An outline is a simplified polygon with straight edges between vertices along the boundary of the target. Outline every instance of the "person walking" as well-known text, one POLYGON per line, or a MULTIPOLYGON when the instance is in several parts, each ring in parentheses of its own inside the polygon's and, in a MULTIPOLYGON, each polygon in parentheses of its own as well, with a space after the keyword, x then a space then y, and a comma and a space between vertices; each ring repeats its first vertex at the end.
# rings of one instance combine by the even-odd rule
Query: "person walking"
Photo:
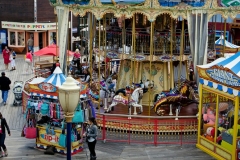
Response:
POLYGON ((33 46, 34 42, 32 37, 31 35, 27 42, 28 48, 29 53, 31 50, 33 53, 33 46))
POLYGON ((5 46, 5 49, 3 51, 3 57, 5 66, 5 70, 8 70, 8 65, 10 62, 9 57, 10 59, 10 52, 7 46, 5 46))
POLYGON ((2 152, 0 156, 1 157, 5 156, 3 155, 8 156, 7 148, 6 147, 5 142, 6 134, 6 130, 7 128, 8 135, 11 136, 10 130, 5 118, 3 118, 1 111, 0 114, 0 146, 3 151, 2 152))
POLYGON ((2 96, 3 104, 6 105, 6 103, 8 96, 8 92, 10 89, 11 80, 7 77, 5 76, 5 72, 3 72, 1 73, 0 82, 0 89, 2 92, 2 96))
POLYGON ((80 59, 81 55, 78 48, 77 50, 76 48, 74 55, 73 56, 73 61, 75 66, 77 63, 77 68, 80 72, 80 59))
POLYGON ((29 52, 27 52, 25 57, 26 67, 26 72, 30 71, 29 70, 29 67, 31 72, 32 72, 32 54, 30 50, 29 52))
POLYGON ((16 53, 15 52, 12 48, 11 50, 10 54, 10 58, 9 58, 11 62, 11 65, 12 69, 10 71, 16 70, 15 66, 16 68, 15 63, 16 53))
POLYGON ((97 127, 97 123, 94 117, 90 117, 88 121, 88 125, 85 133, 84 134, 85 138, 86 136, 86 142, 87 142, 90 153, 90 160, 96 160, 97 156, 96 158, 95 148, 97 141, 97 137, 98 133, 97 132, 98 128, 97 127))

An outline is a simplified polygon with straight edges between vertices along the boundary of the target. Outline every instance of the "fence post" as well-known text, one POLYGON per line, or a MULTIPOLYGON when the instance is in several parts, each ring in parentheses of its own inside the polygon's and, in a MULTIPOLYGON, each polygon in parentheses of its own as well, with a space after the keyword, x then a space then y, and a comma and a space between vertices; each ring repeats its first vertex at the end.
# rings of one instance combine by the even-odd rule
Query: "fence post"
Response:
POLYGON ((128 142, 130 145, 130 120, 132 119, 128 119, 128 142))
POLYGON ((181 128, 180 140, 180 145, 181 147, 183 143, 182 140, 183 136, 182 135, 183 133, 181 128))
POLYGON ((103 115, 102 119, 103 123, 102 132, 102 138, 104 142, 106 138, 106 134, 105 136, 106 133, 105 128, 106 130, 105 126, 106 122, 105 115, 103 115))
POLYGON ((157 143, 158 135, 158 123, 157 119, 154 119, 154 145, 157 146, 157 145, 158 141, 157 143))

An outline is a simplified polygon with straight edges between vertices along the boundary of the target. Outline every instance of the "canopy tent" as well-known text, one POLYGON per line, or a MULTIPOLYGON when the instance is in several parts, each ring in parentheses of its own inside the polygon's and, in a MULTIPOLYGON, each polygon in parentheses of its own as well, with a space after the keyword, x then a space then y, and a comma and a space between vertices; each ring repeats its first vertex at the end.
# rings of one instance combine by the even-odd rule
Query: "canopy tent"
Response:
POLYGON ((225 47, 232 48, 240 48, 240 46, 238 46, 229 42, 226 40, 225 40, 223 35, 221 35, 219 39, 215 41, 215 45, 219 45, 224 46, 225 43, 225 47))
POLYGON ((220 52, 224 52, 224 54, 229 53, 235 53, 239 51, 240 51, 240 46, 238 46, 229 42, 226 40, 225 41, 223 34, 219 39, 215 41, 216 48, 217 52, 215 53, 220 54, 220 52), (224 44, 225 46, 225 51, 224 48, 224 44))
POLYGON ((53 73, 53 74, 48 77, 48 78, 43 81, 43 82, 52 84, 57 87, 61 86, 66 80, 66 78, 64 74, 63 74, 61 69, 59 68, 61 67, 56 67, 56 68, 53 73))
MULTIPOLYGON (((230 70, 232 74, 231 76, 234 80, 235 82, 233 83, 240 83, 240 52, 239 52, 234 55, 230 57, 226 58, 220 58, 211 63, 210 63, 206 65, 202 65, 196 66, 200 69, 205 69, 206 74, 207 73, 209 68, 210 69, 217 68, 221 68, 221 70, 225 70, 229 71, 230 70)), ((206 79, 201 78, 199 82, 202 84, 212 87, 221 91, 228 92, 226 93, 232 94, 235 96, 240 96, 240 91, 231 87, 226 86, 206 79)), ((223 74, 225 73, 220 73, 223 74)))
MULTIPOLYGON (((34 55, 37 56, 52 55, 50 56, 59 56, 59 47, 54 44, 51 45, 46 47, 45 47, 42 49, 38 51, 34 52, 34 55)), ((75 52, 69 51, 67 51, 69 55, 73 55, 74 53, 75 52)))

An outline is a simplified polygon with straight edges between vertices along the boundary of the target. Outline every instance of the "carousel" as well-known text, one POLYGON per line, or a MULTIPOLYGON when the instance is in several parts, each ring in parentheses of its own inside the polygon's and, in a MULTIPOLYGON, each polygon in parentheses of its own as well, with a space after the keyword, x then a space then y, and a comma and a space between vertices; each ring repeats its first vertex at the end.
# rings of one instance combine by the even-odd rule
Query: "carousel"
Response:
MULTIPOLYGON (((207 54, 216 50, 215 43, 215 33, 212 29, 208 28, 208 22, 213 20, 214 15, 219 14, 223 19, 234 18, 240 11, 238 6, 223 7, 218 1, 209 0, 201 1, 175 1, 147 0, 135 1, 93 0, 79 1, 81 2, 60 0, 61 1, 50 0, 50 4, 53 6, 58 17, 58 23, 63 24, 58 31, 58 37, 59 55, 60 66, 66 66, 66 54, 67 32, 68 16, 70 10, 75 16, 86 17, 89 21, 84 25, 89 27, 83 31, 88 33, 80 34, 80 41, 89 42, 84 45, 84 50, 88 50, 88 58, 87 58, 90 75, 97 75, 97 78, 92 78, 90 82, 87 86, 88 90, 88 98, 94 103, 99 103, 97 113, 101 115, 106 113, 117 114, 123 114, 143 116, 192 116, 198 114, 198 105, 199 101, 197 84, 199 80, 197 72, 196 65, 201 65, 207 62, 207 54)), ((224 53, 228 48, 224 41, 221 48, 224 53)), ((224 27, 223 34, 226 34, 226 27, 224 27)), ((64 74, 67 74, 67 69, 63 69, 64 74)))

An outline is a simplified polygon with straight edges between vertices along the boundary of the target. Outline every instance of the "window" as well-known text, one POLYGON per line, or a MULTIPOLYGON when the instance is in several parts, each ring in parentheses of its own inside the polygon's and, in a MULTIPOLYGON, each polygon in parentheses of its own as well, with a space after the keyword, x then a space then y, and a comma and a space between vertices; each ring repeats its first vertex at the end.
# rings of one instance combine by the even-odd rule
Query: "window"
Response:
POLYGON ((15 47, 16 43, 15 36, 16 38, 15 32, 10 32, 10 45, 14 45, 15 47))
POLYGON ((17 45, 20 46, 25 46, 25 36, 24 32, 17 32, 18 41, 17 45))

